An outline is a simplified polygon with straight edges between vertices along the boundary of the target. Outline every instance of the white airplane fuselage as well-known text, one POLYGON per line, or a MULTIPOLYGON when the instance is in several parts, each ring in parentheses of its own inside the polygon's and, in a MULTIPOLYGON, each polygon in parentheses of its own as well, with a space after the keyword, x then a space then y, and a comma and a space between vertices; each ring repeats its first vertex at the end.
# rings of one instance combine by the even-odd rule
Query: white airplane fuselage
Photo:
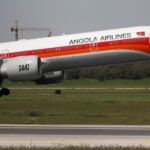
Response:
POLYGON ((0 56, 3 60, 3 64, 14 59, 25 57, 36 56, 41 59, 42 66, 42 70, 47 71, 55 71, 68 69, 81 67, 96 66, 115 64, 132 62, 139 61, 150 60, 150 27, 142 26, 140 27, 135 27, 118 29, 102 31, 85 33, 78 34, 57 36, 37 39, 26 40, 22 40, 14 42, 2 43, 0 45, 0 56))

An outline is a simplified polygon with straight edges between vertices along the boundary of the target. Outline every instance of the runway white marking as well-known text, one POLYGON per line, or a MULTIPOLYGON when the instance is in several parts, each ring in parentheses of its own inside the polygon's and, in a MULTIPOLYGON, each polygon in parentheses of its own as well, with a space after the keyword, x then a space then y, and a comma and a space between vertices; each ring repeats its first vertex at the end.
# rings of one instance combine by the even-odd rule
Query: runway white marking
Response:
POLYGON ((111 88, 87 88, 89 87, 85 88, 81 88, 77 87, 73 88, 57 87, 51 88, 45 88, 39 87, 41 88, 35 87, 9 87, 9 89, 14 90, 58 90, 56 89, 65 90, 150 90, 150 88, 115 88, 117 87, 111 88))

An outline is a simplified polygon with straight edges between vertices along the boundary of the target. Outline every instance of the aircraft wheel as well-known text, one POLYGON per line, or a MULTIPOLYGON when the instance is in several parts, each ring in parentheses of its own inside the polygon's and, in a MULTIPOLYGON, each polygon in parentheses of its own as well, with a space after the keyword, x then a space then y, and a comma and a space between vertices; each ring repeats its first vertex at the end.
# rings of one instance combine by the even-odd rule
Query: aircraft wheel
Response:
POLYGON ((0 91, 0 97, 2 97, 3 93, 2 95, 2 91, 0 91))
POLYGON ((2 95, 8 96, 10 94, 10 90, 6 88, 2 88, 2 91, 0 92, 0 96, 2 92, 2 95))

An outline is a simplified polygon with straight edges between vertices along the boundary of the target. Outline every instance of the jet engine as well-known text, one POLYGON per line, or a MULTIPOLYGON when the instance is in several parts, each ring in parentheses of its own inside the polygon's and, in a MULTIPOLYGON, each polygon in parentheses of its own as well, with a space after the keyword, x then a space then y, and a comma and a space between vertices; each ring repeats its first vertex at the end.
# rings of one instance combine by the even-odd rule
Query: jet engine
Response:
POLYGON ((7 78, 12 81, 19 81, 34 80, 40 78, 42 75, 41 63, 40 58, 39 58, 35 56, 27 56, 29 57, 24 56, 22 57, 11 58, 4 60, 3 59, 3 63, 0 69, 0 74, 1 78, 7 78))
POLYGON ((49 84, 62 82, 64 78, 64 71, 53 71, 49 72, 45 72, 43 73, 41 78, 35 81, 37 84, 49 84))

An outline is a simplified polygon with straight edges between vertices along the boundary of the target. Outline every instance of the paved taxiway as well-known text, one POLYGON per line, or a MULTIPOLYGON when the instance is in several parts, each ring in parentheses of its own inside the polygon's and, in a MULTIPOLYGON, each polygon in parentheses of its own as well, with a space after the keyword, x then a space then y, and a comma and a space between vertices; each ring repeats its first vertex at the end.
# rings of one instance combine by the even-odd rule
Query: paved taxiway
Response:
POLYGON ((141 146, 150 147, 150 126, 109 126, 87 125, 35 125, 1 125, 0 128, 0 146, 40 146, 49 147, 49 146, 53 147, 57 146, 61 147, 66 146, 92 146, 90 147, 99 146, 141 146))

